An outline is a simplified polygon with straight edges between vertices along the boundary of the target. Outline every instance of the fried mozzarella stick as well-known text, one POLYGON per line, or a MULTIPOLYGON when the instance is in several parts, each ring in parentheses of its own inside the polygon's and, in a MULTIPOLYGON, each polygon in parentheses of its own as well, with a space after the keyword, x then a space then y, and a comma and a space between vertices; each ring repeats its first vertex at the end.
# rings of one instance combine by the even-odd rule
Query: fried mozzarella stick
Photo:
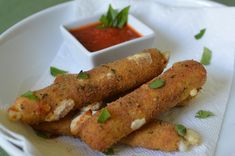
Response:
MULTIPOLYGON (((89 105, 84 107, 77 113, 72 112, 67 115, 63 118, 57 121, 49 122, 43 122, 38 124, 32 125, 33 128, 38 131, 49 133, 49 134, 61 136, 62 135, 73 136, 74 133, 75 135, 79 132, 77 132, 81 124, 87 119, 93 116, 91 115, 102 108, 102 103, 100 102, 98 103, 91 104, 89 105)), ((188 105, 189 98, 185 101, 183 101, 183 105, 181 101, 181 103, 177 104, 177 106, 183 106, 188 105)), ((162 140, 156 137, 155 138, 156 140, 154 141, 160 141, 162 140)), ((190 99, 195 97, 198 94, 194 94, 190 99)), ((159 122, 155 122, 155 124, 161 123, 159 122)), ((147 144, 145 143, 143 142, 143 144, 147 144)), ((143 129, 142 127, 140 130, 143 129)))
MULTIPOLYGON (((88 119, 88 117, 90 117, 97 111, 104 107, 104 103, 102 102, 95 102, 97 103, 90 104, 87 106, 85 106, 78 111, 77 113, 73 112, 71 112, 63 118, 57 121, 48 122, 44 122, 37 124, 32 125, 33 128, 37 131, 45 132, 57 136, 65 135, 70 136, 76 135, 78 133, 77 131, 82 123, 86 120, 83 119, 88 119)), ((188 105, 190 100, 198 95, 199 89, 197 90, 193 90, 193 92, 189 94, 192 95, 185 100, 177 104, 176 106, 184 106, 188 105)), ((111 98, 112 99, 110 102, 115 100, 125 95, 125 94, 121 95, 111 98)), ((155 137, 156 140, 153 142, 157 141, 159 141, 161 142, 162 140, 155 137)), ((143 147, 145 147, 144 145, 149 143, 147 143, 143 142, 143 147)), ((163 123, 161 122, 157 122, 154 124, 163 123)), ((151 149, 156 149, 157 147, 153 148, 151 149)), ((129 93, 131 92, 127 92, 126 94, 129 93)), ((160 146, 159 149, 160 150, 161 150, 160 146)), ((109 101, 105 102, 106 103, 109 101)), ((172 139, 175 140, 177 139, 172 139)))
POLYGON ((188 128, 186 128, 186 133, 183 137, 178 134, 176 130, 176 125, 168 122, 162 121, 151 121, 151 122, 140 128, 121 140, 120 142, 133 147, 140 147, 155 150, 165 151, 169 152, 176 151, 187 151, 190 145, 199 145, 200 143, 200 135, 196 132, 188 128))
POLYGON ((99 151, 104 151, 115 143, 116 143, 123 138, 152 120, 161 113, 165 112, 190 96, 190 93, 202 87, 206 80, 206 71, 202 64, 192 60, 185 61, 176 63, 162 75, 143 85, 139 88, 123 97, 113 102, 108 104, 108 106, 94 114, 94 115, 81 124, 80 128, 78 130, 76 135, 78 136, 93 149, 99 151), (164 86, 158 85, 164 82, 164 86), (104 120, 104 116, 106 117, 105 123, 104 120), (161 86, 161 88, 157 87, 161 86))
POLYGON ((34 130, 45 133, 48 133, 52 135, 53 136, 72 136, 72 134, 70 128, 71 121, 73 118, 75 114, 73 113, 69 113, 69 114, 64 117, 64 118, 57 121, 47 122, 43 122, 38 124, 30 125, 32 126, 34 130))
POLYGON ((92 112, 94 112, 98 110, 102 107, 102 103, 101 102, 97 102, 84 107, 77 113, 71 112, 62 119, 58 120, 59 121, 47 122, 43 122, 38 124, 32 125, 33 129, 34 129, 37 131, 49 133, 49 134, 61 136, 61 135, 72 136, 74 135, 71 132, 71 123, 74 118, 76 118, 76 122, 77 124, 79 119, 80 124, 88 115, 88 117, 92 116, 92 112))
POLYGON ((81 72, 78 74, 67 74, 58 76, 52 85, 43 89, 25 94, 17 98, 14 104, 9 108, 8 112, 10 120, 20 120, 29 124, 37 124, 44 121, 55 121, 62 118, 71 111, 78 109, 93 102, 102 101, 109 98, 131 89, 133 89, 150 80, 161 73, 165 67, 168 59, 165 55, 161 54, 157 49, 148 49, 141 53, 107 64, 99 66, 87 72, 81 72))
MULTIPOLYGON (((183 151, 187 150, 190 145, 198 145, 200 142, 200 136, 195 132, 187 128, 187 132, 194 132, 192 133, 187 133, 187 137, 183 140, 176 131, 174 124, 162 121, 152 121, 126 137, 121 140, 120 142, 131 146, 136 148, 136 146, 150 149, 157 149, 161 151, 176 151, 178 150, 183 151)), ((34 129, 41 132, 45 132, 54 136, 59 136, 63 135, 72 136, 77 133, 77 128, 84 122, 92 116, 96 111, 101 109, 103 103, 95 103, 82 108, 79 115, 74 114, 73 112, 68 115, 64 118, 58 121, 50 122, 44 122, 36 125, 32 125, 34 129)), ((178 106, 187 105, 189 104, 188 101, 193 98, 197 95, 197 91, 193 91, 190 97, 184 101, 176 105, 178 106)))
MULTIPOLYGON (((145 125, 136 131, 135 131, 126 137, 120 140, 119 143, 121 143, 132 146, 133 147, 140 147, 150 149, 170 152, 171 151, 187 151, 190 145, 199 145, 200 143, 200 135, 194 131, 190 129, 186 129, 186 134, 183 139, 177 132, 175 128, 175 124, 163 121, 157 120, 159 121, 152 121, 149 123, 145 125)), ((59 121, 41 123, 38 125, 32 125, 35 130, 51 134, 53 136, 59 136, 64 135, 69 136, 73 136, 73 135, 70 130, 71 124, 71 122, 73 118, 73 116, 69 115, 59 121)), ((92 115, 91 111, 87 111, 87 112, 83 114, 80 118, 86 119, 92 116, 92 115)), ((75 122, 78 123, 79 121, 75 122)))

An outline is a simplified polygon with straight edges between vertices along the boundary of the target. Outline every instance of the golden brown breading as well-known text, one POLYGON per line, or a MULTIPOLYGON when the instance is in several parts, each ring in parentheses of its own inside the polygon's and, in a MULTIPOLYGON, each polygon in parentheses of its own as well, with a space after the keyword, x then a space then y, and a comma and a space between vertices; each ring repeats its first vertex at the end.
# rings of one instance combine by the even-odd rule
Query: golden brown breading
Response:
POLYGON ((32 125, 33 129, 35 129, 37 131, 45 132, 51 134, 52 134, 52 136, 56 135, 61 136, 61 135, 72 136, 70 129, 71 120, 72 120, 75 114, 73 113, 75 112, 72 112, 70 113, 65 117, 64 118, 59 120, 59 121, 48 122, 44 122, 39 124, 32 125))
POLYGON ((145 148, 150 149, 165 151, 174 151, 178 150, 178 144, 180 140, 180 136, 178 134, 175 129, 175 125, 171 123, 160 121, 152 121, 141 128, 135 131, 126 137, 119 141, 122 143, 135 147, 141 147, 145 148))
MULTIPOLYGON (((167 122, 161 121, 152 121, 139 129, 139 130, 135 131, 126 137, 121 140, 120 143, 122 143, 135 147, 143 147, 143 148, 159 150, 164 151, 174 151, 178 150, 178 145, 180 138, 175 129, 175 125, 167 122)), ((70 130, 70 126, 72 118, 74 117, 70 115, 65 117, 65 118, 58 121, 50 122, 45 122, 38 125, 32 125, 32 127, 36 130, 43 132, 47 132, 48 133, 53 135, 51 136, 57 135, 59 136, 64 135, 69 136, 73 136, 70 130)))
POLYGON ((34 92, 32 93, 38 97, 38 100, 31 100, 25 97, 18 97, 13 105, 8 110, 10 120, 20 120, 29 124, 36 124, 45 121, 55 121, 62 118, 71 111, 78 109, 90 103, 104 100, 119 94, 128 90, 133 89, 148 81, 162 72, 167 62, 167 58, 156 49, 148 49, 141 53, 104 65, 99 66, 89 71, 85 72, 87 79, 82 79, 78 77, 78 74, 67 74, 58 76, 53 84, 46 88, 34 92))
POLYGON ((85 119, 88 115, 89 117, 92 115, 92 111, 95 111, 100 110, 103 104, 102 102, 97 102, 92 104, 91 104, 82 108, 79 112, 75 111, 71 112, 63 118, 57 121, 48 122, 44 122, 37 124, 31 125, 35 130, 52 134, 52 136, 57 135, 59 136, 62 135, 72 136, 71 129, 70 130, 71 122, 71 121, 79 116, 80 116, 80 120, 85 120, 85 119))
POLYGON ((90 118, 83 123, 80 127, 77 135, 94 150, 103 151, 105 150, 121 139, 152 120, 161 113, 166 111, 173 107, 178 103, 187 99, 190 95, 191 90, 198 89, 202 87, 206 80, 206 71, 202 64, 192 60, 189 60, 176 63, 162 75, 143 85, 139 88, 123 97, 109 104, 106 108, 109 112, 111 114, 111 118, 104 123, 98 123, 97 121, 101 112, 100 110, 90 118), (162 88, 156 89, 152 89, 148 85, 157 79, 165 80, 165 84, 162 88))
POLYGON ((176 125, 168 122, 160 121, 151 121, 151 122, 145 125, 139 129, 135 131, 126 137, 120 140, 120 142, 129 145, 133 147, 140 147, 149 149, 165 151, 169 152, 176 151, 187 151, 192 146, 196 146, 200 144, 201 140, 200 134, 189 128, 186 128, 186 132, 183 137, 179 135, 176 129, 176 125))
MULTIPOLYGON (((121 140, 120 142, 131 146, 136 147, 136 146, 151 149, 157 149, 163 151, 175 151, 180 149, 178 147, 180 138, 175 129, 175 125, 167 122, 161 121, 153 121, 149 123, 140 128, 121 140)), ((71 114, 71 113, 64 118, 59 120, 60 121, 49 122, 45 122, 38 125, 33 125, 34 129, 42 132, 46 132, 52 135, 52 136, 56 135, 59 136, 63 135, 72 136, 77 133, 77 127, 82 124, 85 120, 92 116, 92 111, 96 111, 100 109, 102 107, 97 107, 97 104, 93 104, 83 108, 82 111, 88 111, 86 112, 80 113, 79 115, 75 115, 71 114)), ((192 97, 186 99, 186 100, 183 105, 188 105, 189 101, 192 97)), ((182 104, 180 103, 176 105, 182 106, 182 104)))
MULTIPOLYGON (((180 138, 175 129, 175 125, 167 122, 161 121, 152 121, 139 129, 139 130, 135 131, 126 137, 121 140, 120 143, 122 143, 135 147, 137 146, 149 149, 152 149, 164 151, 174 151, 178 150, 178 145, 180 138)), ((46 122, 36 125, 32 125, 32 127, 36 130, 43 132, 47 132, 48 133, 53 135, 51 136, 57 135, 59 136, 64 135, 69 136, 73 136, 70 130, 71 119, 72 120, 73 119, 73 115, 69 115, 65 117, 65 118, 58 121, 50 122, 46 122)))
MULTIPOLYGON (((74 135, 70 132, 72 131, 74 133, 77 129, 79 126, 80 128, 79 124, 75 125, 77 127, 71 127, 71 122, 75 119, 80 116, 86 115, 88 114, 83 114, 82 111, 79 111, 79 113, 76 113, 72 112, 67 115, 63 118, 58 121, 48 122, 43 122, 39 124, 33 125, 32 126, 34 129, 40 131, 49 133, 53 135, 59 135, 57 136, 65 135, 70 136, 74 135)), ((85 111, 89 111, 90 116, 92 116, 92 112, 90 115, 90 108, 92 111, 96 111, 100 109, 101 108, 95 110, 90 107, 91 106, 95 106, 91 104, 83 108, 81 108, 85 111)), ((191 99, 193 98, 191 97, 189 98, 188 98, 184 101, 176 105, 177 106, 185 106, 191 103, 187 102, 191 99)), ((158 121, 154 123, 156 124, 160 124, 163 126, 164 126, 163 121, 158 121)), ((145 147, 147 146, 148 142, 146 140, 146 143, 144 142, 142 143, 143 147, 145 147), (144 145, 146 144, 146 146, 144 145)), ((141 129, 145 129, 145 125, 144 127, 138 130, 138 133, 141 133, 141 129)), ((158 139, 156 136, 156 140, 161 141, 159 137, 158 139)), ((159 150, 165 150, 160 148, 159 148, 159 150)), ((177 139, 172 139, 175 140, 177 139)), ((139 146, 141 146, 140 144, 139 146)), ((78 124, 78 121, 77 122, 78 124)), ((80 123, 81 125, 81 122, 80 123)), ((144 134, 144 131, 143 132, 144 134)))

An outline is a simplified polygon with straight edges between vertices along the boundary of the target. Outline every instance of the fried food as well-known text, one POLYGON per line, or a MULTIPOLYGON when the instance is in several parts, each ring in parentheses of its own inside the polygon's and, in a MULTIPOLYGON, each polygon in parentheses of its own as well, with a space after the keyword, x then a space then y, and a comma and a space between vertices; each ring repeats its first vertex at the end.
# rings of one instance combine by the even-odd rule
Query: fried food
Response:
MULTIPOLYGON (((142 147, 144 148, 165 151, 173 151, 182 150, 182 147, 186 147, 193 143, 183 141, 176 131, 174 124, 168 122, 157 120, 158 121, 153 121, 147 124, 136 131, 135 131, 118 142, 135 147, 142 147)), ((59 120, 60 121, 48 122, 41 123, 38 125, 33 125, 33 128, 38 131, 43 132, 49 133, 53 136, 59 136, 64 135, 71 136, 78 133, 77 131, 81 124, 91 117, 94 112, 102 108, 102 103, 95 103, 85 107, 81 109, 80 113, 78 114, 71 113, 64 118, 59 120)), ((184 106, 189 104, 189 100, 195 97, 197 94, 192 95, 184 101, 176 105, 178 106, 184 106)), ((198 137, 193 140, 199 140, 198 137)))
MULTIPOLYGON (((81 119, 85 119, 87 115, 90 117, 92 116, 92 113, 94 113, 99 110, 105 105, 103 104, 108 102, 109 101, 106 102, 100 102, 94 103, 84 107, 77 112, 78 111, 72 112, 71 112, 63 118, 57 121, 47 122, 43 122, 39 124, 33 125, 32 126, 35 130, 43 132, 46 132, 53 135, 57 135, 59 136, 63 135, 72 136, 74 133, 76 136, 78 129, 84 120, 81 119), (73 124, 70 123, 73 121, 73 124)), ((176 107, 180 106, 185 106, 191 103, 188 102, 193 98, 196 97, 197 94, 193 95, 195 96, 191 96, 176 105, 176 107)), ((110 99, 113 99, 109 102, 116 100, 121 97, 125 95, 125 94, 121 94, 121 95, 110 99)), ((164 123, 159 121, 154 124, 160 123, 164 123)), ((143 145, 148 144, 148 143, 143 142, 143 145)), ((156 138, 156 140, 159 140, 159 138, 156 138)), ((160 148, 158 148, 161 150, 164 150, 160 148)), ((130 93, 130 91, 126 93, 130 93)), ((140 131, 142 128, 139 130, 140 131)))
POLYGON ((161 75, 132 92, 121 98, 113 102, 108 104, 107 109, 111 116, 105 123, 98 123, 98 119, 102 111, 99 111, 82 123, 75 135, 79 137, 93 149, 99 151, 103 151, 134 131, 140 128, 147 123, 151 122, 155 117, 175 106, 186 99, 191 96, 191 91, 200 89, 206 81, 206 71, 202 64, 192 60, 189 60, 176 63, 169 69, 161 75), (154 89, 149 85, 158 80, 162 80, 165 82, 164 86, 160 88, 154 89))
MULTIPOLYGON (((184 139, 180 136, 178 134, 175 128, 175 124, 163 121, 157 120, 156 121, 152 121, 139 129, 131 133, 131 134, 124 138, 119 141, 119 143, 121 143, 132 146, 133 147, 140 147, 150 149, 170 152, 173 151, 186 151, 188 150, 190 145, 198 145, 200 142, 200 135, 194 131, 190 129, 187 129, 187 132, 184 139)), ((59 136, 63 135, 68 136, 73 136, 72 132, 70 131, 71 123, 73 116, 69 114, 69 115, 59 121, 56 121, 48 123, 49 122, 42 123, 38 125, 32 125, 35 130, 40 132, 43 133, 49 134, 51 136, 59 136)), ((83 119, 92 116, 92 114, 90 110, 89 110, 81 116, 83 119)), ((81 124, 83 123, 82 120, 80 120, 81 124)))
POLYGON ((175 124, 169 123, 170 122, 161 121, 157 120, 159 121, 152 121, 141 128, 135 131, 126 137, 121 140, 120 142, 131 146, 134 147, 140 147, 155 150, 159 150, 168 152, 177 151, 187 151, 191 145, 199 145, 201 140, 200 135, 196 132, 188 128, 186 128, 186 132, 185 136, 181 136, 177 133, 175 124))
POLYGON ((128 90, 133 89, 150 80, 161 73, 165 67, 168 60, 168 58, 155 49, 148 49, 141 53, 104 65, 99 66, 89 71, 76 74, 67 74, 58 76, 52 85, 43 89, 32 92, 34 98, 22 97, 18 97, 15 102, 8 110, 9 118, 15 121, 20 120, 29 124, 37 124, 45 121, 49 122, 58 120, 62 118, 72 111, 80 108, 91 103, 104 100, 124 92, 128 90))
MULTIPOLYGON (((39 131, 46 132, 51 134, 60 136, 63 135, 71 136, 74 134, 76 135, 78 129, 84 120, 82 119, 89 119, 84 116, 88 116, 90 117, 97 111, 101 109, 102 105, 102 104, 100 101, 99 103, 95 103, 84 107, 77 113, 73 112, 71 112, 63 118, 57 121, 49 122, 43 122, 39 124, 33 125, 32 126, 34 129, 39 131), (72 122, 73 120, 73 124, 71 124, 72 122)), ((194 97, 189 97, 191 98, 188 98, 184 101, 176 105, 177 106, 184 106, 189 104, 189 102, 188 101, 194 97)), ((159 121, 159 123, 163 123, 161 122, 159 121)), ((144 141, 143 144, 145 144, 144 141)))
POLYGON ((41 123, 33 125, 32 124, 33 129, 35 129, 37 131, 48 133, 52 135, 53 136, 59 136, 63 135, 68 136, 72 136, 72 134, 70 128, 71 121, 75 115, 75 114, 76 113, 72 112, 70 113, 65 117, 64 118, 59 120, 60 121, 46 122, 41 123))
POLYGON ((135 131, 126 137, 121 140, 120 142, 131 146, 134 147, 141 147, 149 149, 165 151, 177 151, 178 149, 178 144, 181 138, 175 129, 175 125, 171 123, 160 121, 153 121, 140 128, 139 130, 135 131))

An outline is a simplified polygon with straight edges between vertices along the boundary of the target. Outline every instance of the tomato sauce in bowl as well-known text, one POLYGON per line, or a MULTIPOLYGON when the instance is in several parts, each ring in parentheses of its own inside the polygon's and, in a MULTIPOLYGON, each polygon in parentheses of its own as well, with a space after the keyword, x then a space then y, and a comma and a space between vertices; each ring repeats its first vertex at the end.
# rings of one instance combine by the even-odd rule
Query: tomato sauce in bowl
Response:
POLYGON ((129 25, 128 24, 122 28, 110 28, 112 27, 105 28, 101 28, 97 27, 102 23, 99 22, 95 22, 97 23, 94 23, 79 27, 80 28, 70 29, 69 31, 88 51, 93 52, 101 50, 118 44, 134 39, 141 37, 142 35, 135 30, 129 25))

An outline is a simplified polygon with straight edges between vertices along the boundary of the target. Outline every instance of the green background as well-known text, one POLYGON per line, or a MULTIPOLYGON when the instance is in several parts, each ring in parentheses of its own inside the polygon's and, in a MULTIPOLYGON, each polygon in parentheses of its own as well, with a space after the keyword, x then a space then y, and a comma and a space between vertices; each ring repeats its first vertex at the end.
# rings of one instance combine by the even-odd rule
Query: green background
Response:
POLYGON ((60 3, 65 2, 70 0, 0 0, 0 33, 7 29, 9 27, 26 17, 32 14, 41 10, 60 3))
MULTIPOLYGON (((70 0, 0 0, 0 33, 1 33, 11 26, 13 25, 24 18, 32 14, 41 10, 60 3, 65 2, 70 0)), ((227 5, 235 5, 235 0, 213 0, 227 5)), ((7 155, 0 147, 0 156, 7 156, 7 155)))

